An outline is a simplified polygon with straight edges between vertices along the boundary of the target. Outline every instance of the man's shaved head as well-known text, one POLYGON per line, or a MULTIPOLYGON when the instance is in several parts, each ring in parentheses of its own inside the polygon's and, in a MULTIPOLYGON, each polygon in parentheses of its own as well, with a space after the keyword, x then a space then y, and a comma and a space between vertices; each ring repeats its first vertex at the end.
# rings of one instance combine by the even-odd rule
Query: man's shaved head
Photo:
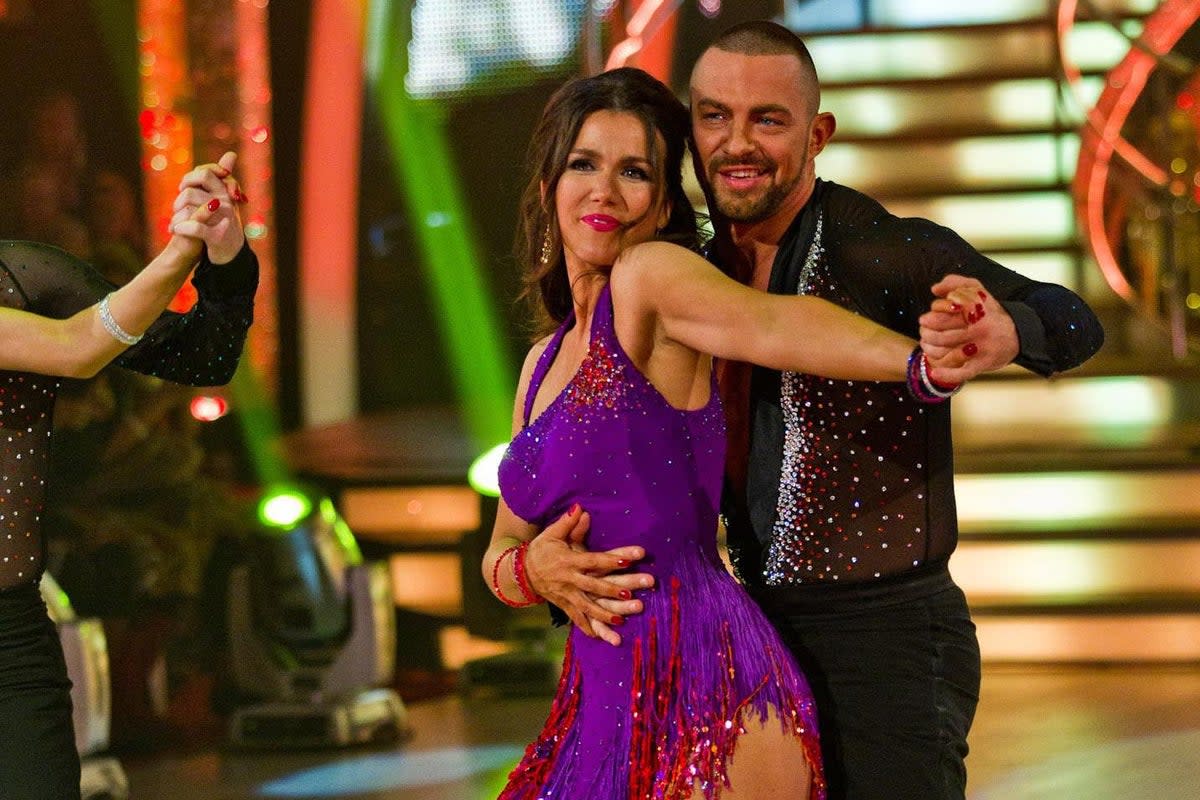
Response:
POLYGON ((793 55, 800 63, 802 79, 806 82, 804 89, 812 99, 811 113, 816 112, 820 104, 820 92, 816 68, 809 50, 799 36, 784 26, 765 20, 754 20, 732 26, 724 31, 710 44, 709 49, 719 49, 726 52, 750 56, 769 55, 793 55))

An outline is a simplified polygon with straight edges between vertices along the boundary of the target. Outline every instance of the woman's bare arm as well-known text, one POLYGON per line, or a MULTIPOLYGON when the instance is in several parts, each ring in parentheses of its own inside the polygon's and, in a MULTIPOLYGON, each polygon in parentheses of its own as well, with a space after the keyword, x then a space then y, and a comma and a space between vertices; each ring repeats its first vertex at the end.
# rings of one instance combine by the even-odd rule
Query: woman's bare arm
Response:
POLYGON ((802 372, 838 379, 899 381, 905 378, 908 357, 917 342, 825 300, 816 297, 770 294, 746 287, 728 277, 698 255, 676 245, 652 241, 626 250, 613 270, 614 291, 654 316, 663 337, 719 358, 748 362, 775 369, 802 372))

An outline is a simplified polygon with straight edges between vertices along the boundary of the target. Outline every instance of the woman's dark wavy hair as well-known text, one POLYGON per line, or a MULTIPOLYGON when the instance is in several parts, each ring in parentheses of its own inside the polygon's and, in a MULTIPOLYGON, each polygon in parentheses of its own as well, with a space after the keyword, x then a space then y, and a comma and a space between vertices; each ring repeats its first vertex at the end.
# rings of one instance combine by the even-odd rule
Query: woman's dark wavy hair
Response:
POLYGON ((655 192, 664 191, 671 210, 667 224, 658 233, 658 239, 670 241, 695 250, 701 244, 697 216, 682 186, 682 164, 690 134, 690 116, 685 106, 665 85, 640 69, 623 67, 592 76, 573 79, 556 91, 547 104, 532 137, 528 157, 530 178, 522 196, 514 253, 521 268, 524 287, 520 297, 533 307, 535 337, 545 335, 570 314, 573 304, 554 201, 557 184, 567 165, 567 158, 588 115, 601 110, 632 113, 642 121, 646 134, 647 150, 658 184, 655 192), (662 134, 666 152, 659 153, 654 133, 662 134), (548 238, 550 257, 544 265, 541 257, 548 238))

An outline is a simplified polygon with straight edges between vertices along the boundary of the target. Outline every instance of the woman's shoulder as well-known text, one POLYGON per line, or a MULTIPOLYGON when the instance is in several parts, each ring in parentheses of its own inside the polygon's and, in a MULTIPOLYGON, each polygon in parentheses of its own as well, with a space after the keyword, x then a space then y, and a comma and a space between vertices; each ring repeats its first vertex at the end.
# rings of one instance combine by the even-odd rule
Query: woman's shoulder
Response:
POLYGON ((525 357, 521 372, 521 382, 525 384, 535 368, 537 363, 553 338, 555 334, 549 334, 535 342, 528 351, 525 357))
POLYGON ((702 257, 694 251, 676 243, 660 240, 652 240, 632 245, 623 250, 618 259, 618 264, 649 259, 666 259, 687 261, 696 260, 704 261, 702 257))
POLYGON ((718 270, 714 265, 692 250, 673 243, 662 241, 651 241, 633 245, 622 252, 613 267, 610 279, 614 301, 620 299, 625 303, 646 301, 652 304, 664 294, 701 271, 718 270))
POLYGON ((680 271, 716 268, 695 251, 674 243, 656 240, 635 244, 622 251, 613 267, 611 280, 615 282, 638 278, 648 273, 652 276, 667 274, 674 274, 680 271))

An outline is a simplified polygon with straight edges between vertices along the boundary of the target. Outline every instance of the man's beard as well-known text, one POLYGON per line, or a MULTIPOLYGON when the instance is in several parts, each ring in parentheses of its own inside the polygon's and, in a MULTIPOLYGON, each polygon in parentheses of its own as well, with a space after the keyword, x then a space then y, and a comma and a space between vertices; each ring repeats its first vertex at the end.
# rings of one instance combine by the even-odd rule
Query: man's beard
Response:
MULTIPOLYGON (((786 185, 772 184, 761 194, 743 194, 719 188, 717 177, 719 169, 725 165, 714 161, 710 168, 709 182, 713 203, 718 213, 730 222, 741 223, 757 223, 769 218, 777 212, 802 178, 801 174, 786 185)), ((774 163, 756 165, 768 172, 773 172, 775 167, 774 163)))

